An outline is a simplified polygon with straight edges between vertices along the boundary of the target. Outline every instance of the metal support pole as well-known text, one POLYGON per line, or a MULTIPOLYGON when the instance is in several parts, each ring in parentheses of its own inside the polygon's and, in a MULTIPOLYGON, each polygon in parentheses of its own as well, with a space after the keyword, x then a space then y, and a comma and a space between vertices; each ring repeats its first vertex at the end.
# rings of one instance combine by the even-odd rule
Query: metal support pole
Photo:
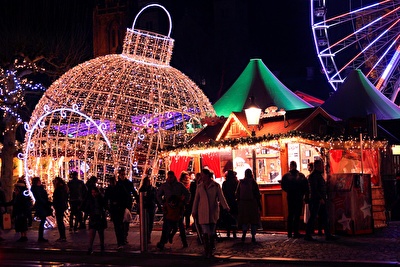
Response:
POLYGON ((140 212, 139 218, 140 220, 140 244, 141 252, 147 252, 148 250, 148 242, 147 238, 148 234, 147 219, 147 212, 145 208, 144 207, 144 200, 143 202, 144 197, 146 194, 146 192, 140 192, 139 194, 140 204, 140 208, 139 206, 140 212))
POLYGON ((256 163, 257 165, 256 155, 256 151, 254 147, 252 150, 252 169, 254 178, 257 182, 257 168, 256 163))

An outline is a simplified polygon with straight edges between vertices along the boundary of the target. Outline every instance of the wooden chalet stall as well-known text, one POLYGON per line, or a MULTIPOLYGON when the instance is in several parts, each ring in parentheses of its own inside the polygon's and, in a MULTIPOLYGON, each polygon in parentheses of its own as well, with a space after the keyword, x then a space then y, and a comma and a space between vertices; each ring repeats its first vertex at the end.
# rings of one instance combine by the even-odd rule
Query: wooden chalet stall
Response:
POLYGON ((207 166, 214 171, 216 180, 222 184, 225 172, 230 169, 236 171, 239 179, 244 178, 244 172, 247 168, 251 168, 255 174, 262 196, 262 221, 265 229, 285 229, 287 214, 286 195, 281 189, 280 182, 282 175, 288 171, 289 162, 293 160, 297 162, 299 170, 308 176, 307 164, 317 158, 323 157, 330 144, 310 132, 320 132, 322 137, 333 130, 334 119, 320 108, 310 108, 306 109, 289 111, 284 115, 264 119, 259 126, 254 128, 248 127, 244 112, 234 112, 227 118, 214 118, 207 122, 208 126, 187 144, 180 148, 169 152, 165 159, 171 170, 178 174, 183 170, 191 169, 197 173, 202 168, 207 166), (251 135, 255 130, 255 136, 251 135))
MULTIPOLYGON (((343 206, 333 206, 334 213, 329 214, 336 231, 344 231, 352 233, 370 232, 372 224, 375 228, 386 226, 384 190, 382 186, 381 167, 393 158, 386 156, 387 142, 365 139, 360 133, 364 133, 371 123, 366 122, 353 128, 349 123, 351 118, 366 118, 372 114, 376 114, 376 120, 400 119, 400 109, 387 99, 367 81, 360 71, 353 71, 339 90, 319 107, 315 108, 302 99, 310 99, 303 94, 299 97, 286 88, 259 59, 252 59, 234 84, 213 106, 219 118, 206 118, 202 125, 208 125, 194 137, 190 142, 164 154, 164 160, 167 166, 178 174, 183 170, 191 170, 198 172, 206 166, 213 170, 217 181, 222 183, 225 172, 230 169, 236 171, 239 179, 243 178, 245 168, 252 168, 262 194, 262 220, 264 229, 285 229, 287 216, 286 194, 281 189, 279 181, 289 168, 289 162, 293 160, 297 162, 298 170, 308 175, 307 164, 321 157, 326 165, 326 180, 337 184, 328 186, 334 193, 329 196, 343 206), (266 111, 258 123, 248 124, 244 110, 249 109, 247 100, 249 97, 257 100, 259 106, 266 111), (341 186, 347 186, 348 190, 356 192, 350 183, 341 183, 352 178, 357 190, 370 183, 370 190, 360 190, 361 194, 352 194, 349 201, 343 194, 347 194, 341 186), (350 209, 341 209, 348 208, 349 203, 353 203, 363 213, 350 209), (356 137, 338 137, 344 134, 356 137), (349 226, 365 224, 358 228, 349 226), (354 128, 360 131, 355 135, 354 128), (368 198, 367 191, 373 195, 368 198)), ((314 100, 318 104, 322 103, 314 100)))

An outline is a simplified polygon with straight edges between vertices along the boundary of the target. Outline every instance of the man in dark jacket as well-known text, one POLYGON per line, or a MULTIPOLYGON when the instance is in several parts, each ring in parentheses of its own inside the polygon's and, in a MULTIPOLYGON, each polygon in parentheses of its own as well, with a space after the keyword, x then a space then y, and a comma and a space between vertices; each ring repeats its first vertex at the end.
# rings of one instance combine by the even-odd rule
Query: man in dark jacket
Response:
POLYGON ((110 214, 112 220, 117 241, 117 250, 123 249, 125 242, 124 225, 123 220, 126 203, 127 202, 126 197, 125 190, 122 185, 118 186, 116 179, 113 175, 109 180, 109 185, 105 191, 105 201, 110 214))
POLYGON ((47 192, 43 186, 39 177, 33 177, 32 182, 31 191, 35 199, 34 207, 35 209, 35 216, 37 216, 40 220, 39 228, 38 233, 38 242, 48 242, 48 240, 44 238, 44 226, 46 221, 46 217, 52 215, 51 203, 49 201, 47 192))
POLYGON ((296 238, 300 237, 299 229, 300 217, 302 210, 304 197, 306 196, 306 202, 308 202, 308 197, 309 191, 308 182, 304 174, 297 170, 297 164, 295 161, 291 161, 289 166, 291 170, 283 176, 281 184, 282 190, 286 192, 287 194, 288 215, 287 220, 287 230, 289 239, 292 237, 296 238))
POLYGON ((78 179, 78 173, 74 170, 70 175, 71 179, 68 183, 69 194, 70 214, 70 218, 69 222, 70 226, 70 230, 76 232, 79 227, 84 228, 83 224, 82 207, 83 201, 87 193, 87 189, 83 181, 78 179))
MULTIPOLYGON (((118 176, 117 187, 119 191, 119 192, 124 200, 122 205, 123 205, 125 211, 125 208, 131 211, 133 203, 133 198, 134 200, 135 198, 138 203, 139 197, 138 193, 134 186, 132 181, 131 181, 126 177, 126 173, 125 168, 121 168, 118 172, 118 176)), ((124 244, 128 243, 127 236, 128 238, 129 226, 130 222, 123 222, 124 236, 124 244)))
POLYGON ((310 209, 310 217, 307 224, 306 229, 306 235, 304 239, 308 241, 313 241, 312 235, 314 231, 314 225, 317 215, 322 216, 321 219, 324 225, 325 237, 326 240, 334 240, 337 238, 331 234, 329 228, 328 220, 328 216, 326 208, 327 194, 326 187, 326 183, 323 176, 324 170, 324 166, 322 160, 314 160, 314 169, 310 175, 308 180, 310 187, 310 199, 309 203, 310 209))
POLYGON ((55 215, 57 223, 58 232, 60 237, 55 241, 59 242, 66 242, 66 237, 64 219, 64 214, 65 212, 68 208, 68 187, 64 180, 60 177, 56 177, 53 181, 54 188, 53 197, 53 207, 55 211, 55 215))

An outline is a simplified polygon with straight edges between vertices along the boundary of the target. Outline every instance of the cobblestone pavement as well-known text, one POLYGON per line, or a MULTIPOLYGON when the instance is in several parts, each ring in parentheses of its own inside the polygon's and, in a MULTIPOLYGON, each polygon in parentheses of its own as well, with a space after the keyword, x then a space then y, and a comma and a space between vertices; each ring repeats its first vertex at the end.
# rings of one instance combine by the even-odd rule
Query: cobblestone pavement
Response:
MULTIPOLYGON (((400 265, 400 222, 390 222, 387 227, 374 230, 374 234, 341 236, 335 241, 325 241, 324 237, 315 236, 316 242, 305 241, 301 238, 288 238, 284 232, 260 232, 256 234, 257 243, 251 243, 249 235, 243 244, 240 239, 226 238, 225 233, 221 231, 219 240, 216 244, 215 258, 227 261, 299 262, 319 263, 327 265, 332 264, 346 263, 350 265, 356 263, 362 263, 376 266, 391 265, 400 265)), ((57 229, 45 229, 45 237, 50 241, 46 243, 37 243, 37 229, 35 225, 28 231, 28 242, 16 242, 20 235, 13 230, 3 230, 2 237, 6 240, 0 241, 0 249, 17 249, 22 251, 32 249, 38 250, 52 249, 64 251, 78 251, 86 252, 88 247, 88 230, 80 230, 75 233, 67 232, 67 242, 55 242, 59 236, 57 229)), ((179 237, 179 233, 175 236, 172 244, 167 244, 161 252, 155 245, 159 241, 161 233, 159 224, 152 233, 152 241, 149 245, 146 252, 156 254, 183 255, 197 257, 202 257, 203 248, 198 242, 196 234, 188 236, 189 248, 183 248, 179 237)), ((132 225, 128 237, 129 242, 121 251, 117 251, 114 230, 110 222, 105 235, 106 243, 106 253, 141 253, 139 226, 132 225)), ((96 236, 94 250, 99 252, 99 240, 96 236)))

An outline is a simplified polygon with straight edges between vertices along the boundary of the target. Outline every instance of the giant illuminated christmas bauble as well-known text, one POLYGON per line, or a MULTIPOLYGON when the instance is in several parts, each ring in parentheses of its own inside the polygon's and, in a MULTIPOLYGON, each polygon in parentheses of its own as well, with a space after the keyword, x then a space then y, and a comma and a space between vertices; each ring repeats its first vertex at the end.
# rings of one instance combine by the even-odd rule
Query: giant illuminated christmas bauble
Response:
POLYGON ((35 175, 49 179, 58 175, 65 177, 74 169, 84 179, 93 174, 103 179, 107 174, 114 175, 118 168, 125 167, 130 178, 141 178, 144 172, 155 174, 160 164, 157 154, 168 146, 175 146, 187 141, 202 128, 201 119, 210 116, 215 116, 215 112, 208 99, 195 83, 181 72, 169 65, 174 42, 170 37, 155 33, 136 29, 134 21, 132 28, 127 30, 122 53, 103 56, 80 64, 64 74, 50 86, 36 107, 29 123, 26 127, 25 167, 29 176, 35 175))

